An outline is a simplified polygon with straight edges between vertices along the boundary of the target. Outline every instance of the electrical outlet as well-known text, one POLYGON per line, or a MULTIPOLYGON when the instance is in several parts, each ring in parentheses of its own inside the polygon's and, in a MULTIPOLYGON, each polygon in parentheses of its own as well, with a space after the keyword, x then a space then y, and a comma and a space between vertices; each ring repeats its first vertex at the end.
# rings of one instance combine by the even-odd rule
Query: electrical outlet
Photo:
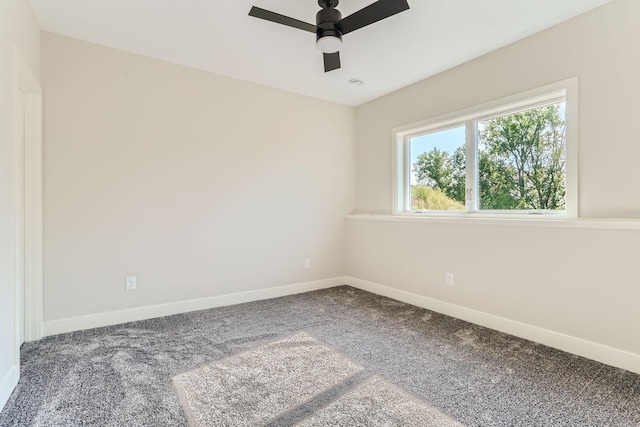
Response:
POLYGON ((304 268, 306 269, 310 269, 311 267, 311 260, 308 258, 304 260, 304 268))
POLYGON ((446 281, 445 282, 447 286, 453 286, 454 284, 454 278, 453 273, 451 273, 447 272, 445 276, 446 281))
POLYGON ((136 276, 127 276, 125 280, 125 290, 129 291, 130 290, 135 290, 137 285, 136 282, 136 276))

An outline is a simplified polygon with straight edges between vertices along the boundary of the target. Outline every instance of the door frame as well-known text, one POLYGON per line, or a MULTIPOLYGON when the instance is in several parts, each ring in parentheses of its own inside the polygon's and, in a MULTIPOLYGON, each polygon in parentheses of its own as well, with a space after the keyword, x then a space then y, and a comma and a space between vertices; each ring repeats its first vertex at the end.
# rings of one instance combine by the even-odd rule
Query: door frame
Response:
POLYGON ((14 67, 13 71, 12 158, 13 223, 12 230, 13 251, 12 276, 14 301, 15 351, 14 366, 19 367, 20 328, 24 329, 24 338, 26 342, 42 339, 43 307, 43 139, 42 135, 43 121, 43 91, 40 83, 21 53, 18 47, 15 43, 13 47, 14 67), (19 128, 21 122, 20 103, 19 99, 20 91, 24 94, 24 134, 19 128), (24 298, 24 316, 18 305, 24 298), (18 268, 23 268, 23 274, 19 274, 18 268), (23 279, 20 284, 20 275, 23 279))

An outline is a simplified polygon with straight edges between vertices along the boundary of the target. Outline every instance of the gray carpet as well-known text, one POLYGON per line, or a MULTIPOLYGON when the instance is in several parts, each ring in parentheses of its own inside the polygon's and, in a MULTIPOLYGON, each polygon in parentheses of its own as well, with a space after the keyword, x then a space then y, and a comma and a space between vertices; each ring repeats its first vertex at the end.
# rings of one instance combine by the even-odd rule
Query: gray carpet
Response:
POLYGON ((0 415, 0 426, 183 426, 188 424, 171 379, 175 376, 291 335, 302 329, 365 369, 274 420, 271 425, 292 426, 318 414, 374 376, 381 377, 439 411, 449 419, 471 426, 640 426, 640 376, 395 301, 345 286, 321 291, 51 337, 22 346, 22 380, 0 415))
POLYGON ((266 344, 179 375, 173 379, 191 426, 198 427, 232 427, 265 425, 278 417, 336 386, 363 369, 358 365, 324 345, 307 333, 301 332, 289 337, 266 344))

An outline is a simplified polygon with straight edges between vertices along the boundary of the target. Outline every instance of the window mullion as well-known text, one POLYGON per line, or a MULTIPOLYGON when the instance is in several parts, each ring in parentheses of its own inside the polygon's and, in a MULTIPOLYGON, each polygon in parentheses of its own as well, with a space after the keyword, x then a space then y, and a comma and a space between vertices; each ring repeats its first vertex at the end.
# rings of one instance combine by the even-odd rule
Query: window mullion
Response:
POLYGON ((474 120, 465 121, 465 148, 466 160, 465 164, 466 176, 466 187, 465 208, 466 212, 471 213, 476 212, 478 209, 478 163, 477 147, 476 124, 474 120))

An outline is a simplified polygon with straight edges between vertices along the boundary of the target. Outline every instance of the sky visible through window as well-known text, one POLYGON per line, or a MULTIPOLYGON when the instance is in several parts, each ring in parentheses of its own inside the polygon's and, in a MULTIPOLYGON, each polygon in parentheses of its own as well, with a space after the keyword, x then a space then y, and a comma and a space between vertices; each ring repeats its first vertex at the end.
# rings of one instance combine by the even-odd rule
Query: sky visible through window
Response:
MULTIPOLYGON (((411 165, 415 164, 419 155, 432 151, 434 148, 452 154, 457 148, 465 145, 465 125, 447 130, 439 131, 417 137, 411 138, 410 145, 411 165)), ((411 185, 417 185, 414 171, 411 171, 411 185)))

